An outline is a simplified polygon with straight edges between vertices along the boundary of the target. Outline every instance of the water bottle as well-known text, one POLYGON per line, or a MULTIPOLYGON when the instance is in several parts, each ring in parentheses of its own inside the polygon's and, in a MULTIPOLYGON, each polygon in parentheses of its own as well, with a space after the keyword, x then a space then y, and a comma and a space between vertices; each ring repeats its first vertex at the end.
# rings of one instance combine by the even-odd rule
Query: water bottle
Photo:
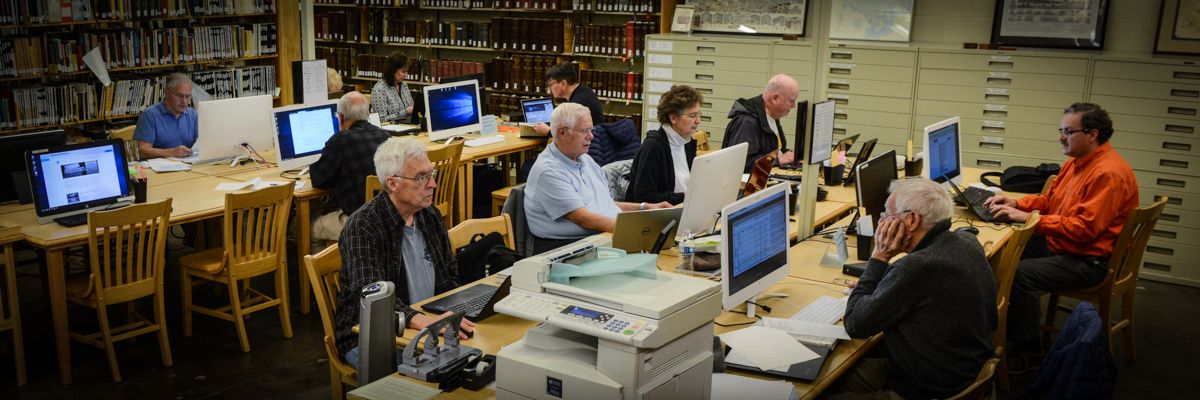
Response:
POLYGON ((695 245, 693 236, 690 231, 685 231, 683 234, 683 239, 680 244, 680 255, 681 263, 678 270, 686 274, 692 274, 694 271, 694 261, 695 245))

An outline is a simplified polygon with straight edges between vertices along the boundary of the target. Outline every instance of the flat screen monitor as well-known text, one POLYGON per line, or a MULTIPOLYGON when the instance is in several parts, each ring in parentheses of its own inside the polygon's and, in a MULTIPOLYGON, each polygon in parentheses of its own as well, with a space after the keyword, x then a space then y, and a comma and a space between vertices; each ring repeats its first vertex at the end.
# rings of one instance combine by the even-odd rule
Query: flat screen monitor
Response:
POLYGON ((476 73, 450 77, 441 78, 440 84, 444 84, 469 81, 474 80, 480 85, 477 88, 479 96, 481 114, 486 115, 488 114, 487 101, 487 92, 483 89, 487 83, 484 73, 476 73))
MULTIPOLYGON (((796 122, 795 126, 794 139, 791 147, 796 157, 802 157, 805 141, 810 130, 808 129, 809 123, 807 120, 809 101, 799 101, 796 107, 796 122)), ((801 160, 797 159, 793 163, 800 164, 801 160)))
POLYGON ((129 182, 122 140, 111 139, 30 151, 26 155, 29 182, 33 189, 35 209, 40 224, 50 223, 56 218, 85 213, 99 207, 120 203, 132 202, 133 196, 129 182))
POLYGON ((755 296, 788 275, 790 260, 788 229, 788 185, 776 185, 739 200, 723 208, 724 221, 721 225, 721 240, 722 306, 728 311, 746 301, 751 301, 755 296))
POLYGON ((921 175, 947 187, 952 184, 962 185, 961 139, 959 126, 961 120, 957 117, 953 117, 925 127, 924 132, 924 148, 926 165, 921 175))
POLYGON ((478 81, 472 80, 461 82, 427 86, 423 88, 423 96, 426 107, 426 130, 429 134, 430 140, 440 140, 463 135, 481 130, 481 113, 478 89, 478 81))
POLYGON ((525 122, 530 124, 539 123, 549 124, 552 111, 554 107, 552 98, 540 98, 534 99, 521 100, 521 107, 525 122))
POLYGON ((871 215, 872 226, 878 226, 879 219, 885 208, 886 201, 889 194, 888 190, 892 182, 898 178, 895 162, 896 151, 892 150, 877 157, 856 164, 858 182, 856 186, 856 195, 859 206, 865 209, 865 215, 871 215))
POLYGON ((847 177, 842 185, 847 186, 855 183, 857 175, 856 172, 856 166, 860 163, 869 160, 878 139, 870 139, 862 144, 853 164, 851 166, 847 177))
POLYGON ((832 156, 831 150, 833 143, 833 124, 836 107, 836 104, 830 100, 814 104, 813 109, 811 136, 811 145, 809 153, 806 156, 806 163, 814 165, 829 160, 832 156))
POLYGON ((0 136, 0 203, 20 199, 23 204, 29 202, 29 184, 27 180, 25 154, 30 151, 66 145, 66 131, 60 129, 47 131, 4 136, 0 136), (19 196, 18 192, 26 195, 19 196))
POLYGON ((193 156, 181 159, 188 162, 202 163, 231 158, 245 153, 243 143, 260 152, 272 148, 274 141, 274 129, 271 113, 273 104, 271 95, 261 95, 206 101, 195 104, 198 115, 198 137, 193 149, 193 156))
POLYGON ((328 104, 308 106, 303 105, 279 108, 273 111, 273 120, 275 131, 275 142, 279 167, 284 170, 289 170, 305 167, 318 160, 326 142, 340 130, 335 104, 328 104))
POLYGON ((723 207, 737 200, 743 168, 748 150, 748 144, 745 142, 697 157, 693 160, 691 175, 704 178, 689 181, 685 193, 684 208, 677 231, 679 237, 689 232, 696 235, 704 234, 712 231, 723 207))

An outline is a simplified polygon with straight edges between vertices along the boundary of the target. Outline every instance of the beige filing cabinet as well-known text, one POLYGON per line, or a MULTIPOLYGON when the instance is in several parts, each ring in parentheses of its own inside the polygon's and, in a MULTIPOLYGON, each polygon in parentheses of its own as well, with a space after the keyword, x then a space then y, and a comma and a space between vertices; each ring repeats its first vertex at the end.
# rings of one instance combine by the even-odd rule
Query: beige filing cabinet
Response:
POLYGON ((947 49, 921 49, 913 132, 915 146, 922 146, 923 127, 948 117, 957 116, 961 118, 963 165, 1000 170, 1015 165, 1036 165, 1043 162, 1063 163, 1066 159, 1057 140, 1057 130, 1064 107, 1086 99, 1089 56, 1058 53, 947 49))
MULTIPOLYGON (((647 50, 644 75, 644 126, 646 130, 659 128, 657 109, 661 95, 677 84, 689 85, 697 89, 704 97, 701 107, 702 114, 700 129, 709 132, 710 148, 719 148, 728 122, 727 116, 734 102, 740 98, 749 98, 760 94, 768 79, 776 73, 786 73, 797 79, 801 87, 800 100, 811 99, 814 48, 808 41, 787 41, 776 38, 752 37, 710 34, 655 34, 646 36, 647 50)), ((794 141, 796 119, 795 112, 780 120, 791 146, 794 141)))
POLYGON ((824 62, 824 75, 823 90, 827 98, 835 102, 834 141, 850 135, 860 135, 860 140, 879 139, 874 154, 878 155, 889 150, 896 150, 898 154, 904 154, 906 140, 911 126, 917 52, 916 48, 908 48, 830 43, 824 62))
POLYGON ((1133 167, 1137 175, 1142 204, 1146 204, 1167 195, 1170 200, 1156 226, 1143 258, 1142 277, 1200 287, 1200 226, 1200 156, 1197 150, 1200 145, 1200 69, 1194 62, 1099 57, 1095 58, 1092 75, 1090 101, 1099 104, 1109 111, 1114 122, 1115 134, 1111 142, 1133 167))

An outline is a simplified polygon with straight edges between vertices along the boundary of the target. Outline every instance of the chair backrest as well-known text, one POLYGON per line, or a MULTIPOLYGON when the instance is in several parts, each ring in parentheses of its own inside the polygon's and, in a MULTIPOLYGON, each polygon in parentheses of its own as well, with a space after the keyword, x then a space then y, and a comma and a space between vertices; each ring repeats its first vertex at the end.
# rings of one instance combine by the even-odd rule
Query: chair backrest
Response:
POLYGON ((121 139, 123 142, 125 150, 125 155, 128 160, 138 160, 137 144, 133 139, 135 131, 136 125, 131 125, 125 127, 114 129, 109 131, 109 137, 113 139, 121 139))
MULTIPOLYGON (((434 194, 433 205, 438 208, 447 221, 451 220, 451 212, 454 196, 456 176, 463 147, 462 141, 443 146, 427 151, 428 157, 437 171, 437 187, 434 194)), ((447 227, 451 224, 447 222, 447 227)))
POLYGON ((1040 192, 1043 195, 1047 194, 1055 181, 1058 175, 1050 175, 1046 180, 1040 192))
POLYGON ((693 133, 693 137, 696 141, 696 147, 697 151, 706 151, 710 150, 708 139, 708 132, 700 130, 693 133))
POLYGON ((1115 243, 1109 263, 1109 276, 1113 281, 1114 285, 1136 282, 1145 248, 1158 219, 1164 209, 1168 199, 1164 197, 1149 206, 1135 208, 1128 217, 1115 243))
POLYGON ((369 203, 373 198, 377 196, 379 192, 383 190, 381 182, 376 175, 368 175, 365 180, 364 186, 365 192, 365 202, 369 203))
POLYGON ((999 362, 999 358, 990 358, 984 365, 976 379, 972 384, 956 395, 948 398, 947 400, 969 400, 990 398, 994 388, 992 384, 996 368, 999 362))
POLYGON ((515 240, 513 233, 513 227, 511 217, 507 214, 501 213, 501 215, 495 217, 479 219, 472 219, 465 221, 450 229, 448 232, 449 239, 452 249, 458 249, 470 243, 472 237, 476 234, 487 234, 493 232, 498 232, 503 236, 505 245, 511 249, 516 249, 515 240))
POLYGON ((354 367, 346 363, 338 352, 334 338, 334 314, 340 289, 339 275, 342 265, 339 246, 334 244, 314 255, 308 255, 304 257, 305 270, 310 282, 321 318, 324 332, 324 343, 331 366, 345 376, 355 371, 354 367))
POLYGON ((994 345, 998 347, 1005 346, 1006 313, 1009 303, 1009 299, 1016 269, 1027 244, 1032 237, 1040 218, 1039 213, 1035 210, 1021 227, 1015 227, 1003 249, 990 260, 997 285, 997 296, 996 294, 998 323, 996 334, 994 338, 994 345))
POLYGON ((517 252, 526 257, 533 255, 533 250, 534 238, 528 226, 524 208, 524 192, 525 184, 513 186, 502 208, 502 213, 510 216, 514 235, 515 246, 514 248, 517 252))
POLYGON ((88 241, 90 260, 92 290, 106 303, 117 303, 153 294, 162 284, 162 274, 165 263, 165 245, 172 200, 168 198, 160 202, 134 205, 110 211, 88 213, 88 241))
POLYGON ((273 270, 281 266, 286 266, 286 235, 288 218, 290 211, 294 184, 270 187, 246 193, 227 193, 225 199, 225 219, 223 233, 226 262, 231 274, 252 276, 263 271, 273 270))

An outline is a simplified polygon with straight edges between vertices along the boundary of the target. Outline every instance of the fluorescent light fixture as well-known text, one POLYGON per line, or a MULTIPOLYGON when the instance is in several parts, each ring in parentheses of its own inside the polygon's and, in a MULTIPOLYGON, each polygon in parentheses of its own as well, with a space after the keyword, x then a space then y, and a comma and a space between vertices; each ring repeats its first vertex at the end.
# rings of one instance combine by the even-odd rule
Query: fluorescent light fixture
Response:
POLYGON ((744 25, 739 25, 738 30, 745 33, 754 34, 758 32, 755 29, 748 27, 744 25))

